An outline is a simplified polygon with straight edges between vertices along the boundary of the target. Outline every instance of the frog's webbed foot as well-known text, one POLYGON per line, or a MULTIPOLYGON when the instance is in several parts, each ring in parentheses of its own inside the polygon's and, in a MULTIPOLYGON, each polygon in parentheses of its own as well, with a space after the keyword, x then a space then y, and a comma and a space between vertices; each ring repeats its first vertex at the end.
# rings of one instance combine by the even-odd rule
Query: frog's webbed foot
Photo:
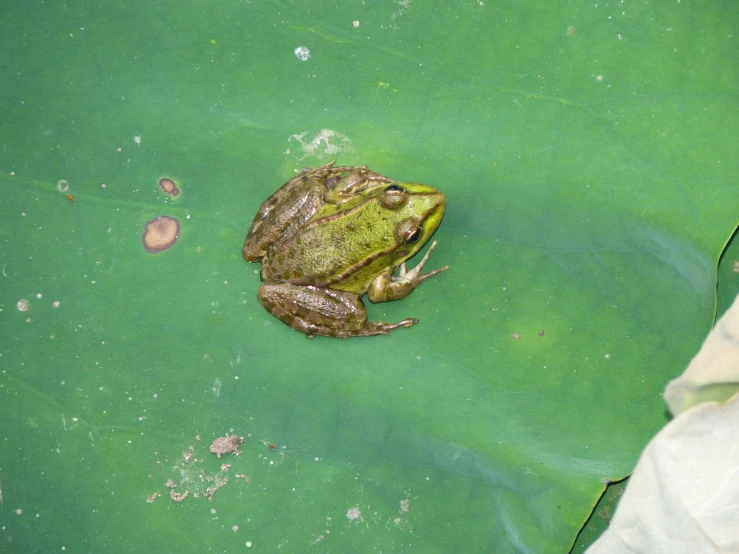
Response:
POLYGON ((405 262, 400 265, 397 271, 397 275, 393 275, 389 273, 381 275, 371 283, 368 293, 370 301, 376 303, 401 299, 407 296, 424 281, 436 275, 449 269, 449 266, 444 266, 424 274, 422 272, 423 268, 437 244, 437 241, 434 241, 420 262, 413 268, 409 271, 406 266, 405 262))
POLYGON ((393 277, 393 281, 398 282, 410 282, 413 286, 414 289, 420 285, 424 281, 431 277, 449 269, 448 265, 424 274, 420 273, 438 243, 435 240, 431 245, 422 259, 412 270, 408 271, 405 262, 402 263, 400 267, 397 275, 393 277))

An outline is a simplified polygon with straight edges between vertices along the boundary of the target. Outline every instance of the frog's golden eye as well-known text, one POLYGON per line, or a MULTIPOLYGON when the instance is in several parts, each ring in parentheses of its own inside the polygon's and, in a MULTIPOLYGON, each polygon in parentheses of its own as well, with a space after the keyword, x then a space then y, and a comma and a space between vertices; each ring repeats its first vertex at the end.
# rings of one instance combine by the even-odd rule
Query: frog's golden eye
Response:
MULTIPOLYGON (((409 218, 399 222, 396 226, 394 233, 394 237, 397 245, 409 246, 418 243, 423 237, 423 226, 418 224, 419 220, 415 218, 409 218)), ((409 250, 404 250, 404 255, 408 254, 409 250)))
POLYGON ((384 189, 382 194, 380 197, 380 202, 384 208, 393 210, 401 208, 408 201, 408 195, 403 187, 396 184, 391 184, 384 189))
POLYGON ((419 226, 417 227, 412 227, 406 231, 404 236, 403 243, 407 245, 413 244, 419 241, 423 234, 423 228, 419 226))

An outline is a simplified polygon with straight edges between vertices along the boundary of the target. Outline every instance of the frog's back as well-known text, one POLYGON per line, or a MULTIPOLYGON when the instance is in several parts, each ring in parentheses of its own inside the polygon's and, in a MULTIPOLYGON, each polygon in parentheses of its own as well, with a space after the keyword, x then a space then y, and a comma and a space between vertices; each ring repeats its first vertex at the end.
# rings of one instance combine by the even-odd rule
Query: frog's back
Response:
POLYGON ((274 246, 262 261, 262 279, 333 288, 364 294, 375 276, 387 268, 397 246, 393 233, 394 225, 389 225, 387 231, 381 230, 385 222, 383 209, 375 202, 368 202, 355 209, 341 212, 340 216, 332 215, 314 218, 296 235, 281 243, 274 246))

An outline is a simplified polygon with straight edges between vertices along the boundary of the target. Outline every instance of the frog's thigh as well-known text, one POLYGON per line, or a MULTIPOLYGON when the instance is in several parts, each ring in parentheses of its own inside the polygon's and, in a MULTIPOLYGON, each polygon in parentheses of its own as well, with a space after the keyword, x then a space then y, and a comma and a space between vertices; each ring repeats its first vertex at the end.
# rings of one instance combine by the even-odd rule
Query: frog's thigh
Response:
POLYGON ((258 289, 258 300, 267 311, 294 329, 310 334, 334 334, 330 331, 357 331, 365 327, 367 319, 367 311, 359 295, 352 293, 308 286, 299 286, 286 283, 265 283, 258 289))

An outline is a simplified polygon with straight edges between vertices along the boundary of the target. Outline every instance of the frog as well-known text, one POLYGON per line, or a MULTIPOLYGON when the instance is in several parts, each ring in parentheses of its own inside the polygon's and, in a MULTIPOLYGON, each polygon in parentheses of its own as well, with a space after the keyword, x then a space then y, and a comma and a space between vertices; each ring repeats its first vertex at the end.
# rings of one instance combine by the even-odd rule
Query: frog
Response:
POLYGON ((322 336, 341 338, 386 335, 392 330, 417 324, 417 318, 407 318, 395 323, 368 320, 368 312, 361 298, 366 295, 371 303, 400 300, 406 297, 424 281, 449 269, 447 265, 426 273, 421 273, 437 243, 433 242, 419 263, 409 271, 405 262, 417 254, 431 238, 443 220, 446 204, 445 195, 434 187, 420 183, 396 181, 370 170, 366 166, 336 166, 333 162, 314 169, 307 169, 285 183, 262 204, 249 230, 241 253, 247 262, 261 261, 261 284, 257 293, 258 300, 265 309, 290 327, 311 337, 322 336))

